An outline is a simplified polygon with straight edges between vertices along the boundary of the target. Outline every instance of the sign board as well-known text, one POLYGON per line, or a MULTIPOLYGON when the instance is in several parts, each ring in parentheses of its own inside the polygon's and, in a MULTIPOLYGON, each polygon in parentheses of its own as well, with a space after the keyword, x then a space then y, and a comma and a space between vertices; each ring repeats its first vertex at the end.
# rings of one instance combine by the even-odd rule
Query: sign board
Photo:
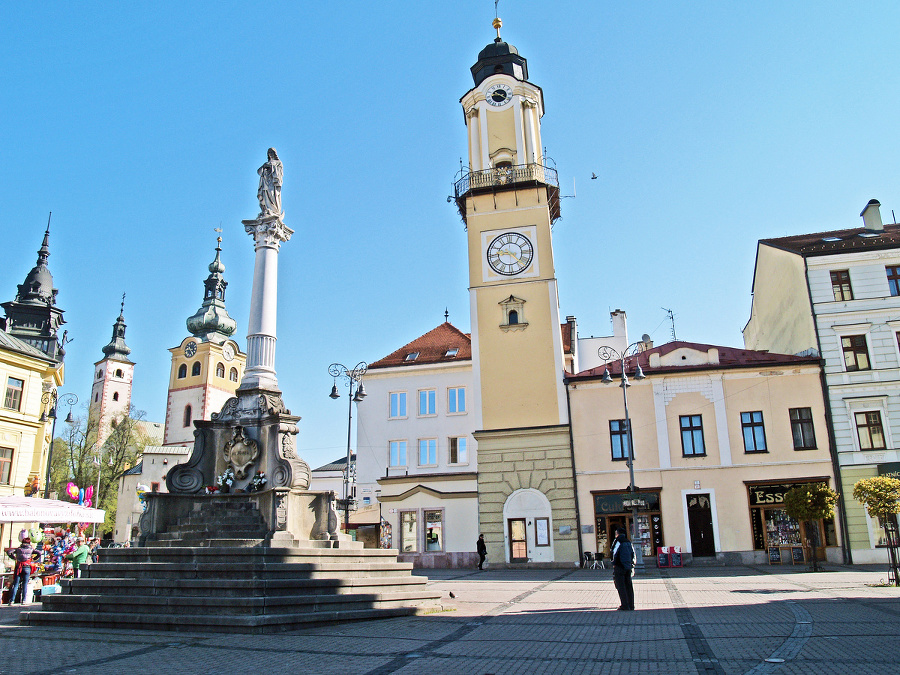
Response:
POLYGON ((799 547, 792 547, 791 551, 792 553, 792 560, 794 564, 802 563, 805 561, 804 556, 803 548, 798 546, 799 547))
POLYGON ((769 564, 781 564, 781 552, 780 548, 772 546, 768 550, 768 558, 769 564))
POLYGON ((675 547, 671 547, 671 551, 670 556, 671 567, 683 567, 682 552, 681 547, 677 546, 675 547))

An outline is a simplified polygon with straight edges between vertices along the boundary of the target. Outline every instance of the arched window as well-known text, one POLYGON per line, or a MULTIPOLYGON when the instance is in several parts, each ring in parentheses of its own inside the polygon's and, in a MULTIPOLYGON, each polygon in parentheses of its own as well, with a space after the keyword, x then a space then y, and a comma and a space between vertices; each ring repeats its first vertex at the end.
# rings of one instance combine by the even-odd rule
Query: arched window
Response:
POLYGON ((197 376, 201 374, 201 363, 198 361, 193 363, 192 370, 192 376, 197 376))
POLYGON ((222 378, 226 377, 225 376, 225 368, 223 364, 222 363, 218 363, 216 369, 216 376, 222 378))
POLYGON ((117 401, 119 400, 119 396, 118 392, 114 392, 113 395, 112 399, 113 401, 117 401))
POLYGON ((508 316, 508 324, 513 325, 518 324, 518 312, 515 310, 510 310, 508 316))
POLYGON ((95 403, 99 401, 99 393, 97 393, 96 395, 95 393, 95 397, 94 401, 95 403))
POLYGON ((121 369, 117 369, 115 372, 116 377, 121 378, 123 377, 123 372, 121 369))
POLYGON ((182 364, 179 368, 177 377, 180 379, 185 378, 187 375, 187 368, 186 364, 182 364))
POLYGON ((236 368, 231 368, 230 371, 229 375, 229 379, 233 382, 237 382, 238 380, 238 372, 236 368))
POLYGON ((98 380, 103 378, 103 373, 102 369, 97 371, 97 376, 96 376, 98 380))
POLYGON ((186 405, 184 411, 184 415, 183 426, 188 428, 191 424, 192 420, 192 409, 190 405, 186 405))

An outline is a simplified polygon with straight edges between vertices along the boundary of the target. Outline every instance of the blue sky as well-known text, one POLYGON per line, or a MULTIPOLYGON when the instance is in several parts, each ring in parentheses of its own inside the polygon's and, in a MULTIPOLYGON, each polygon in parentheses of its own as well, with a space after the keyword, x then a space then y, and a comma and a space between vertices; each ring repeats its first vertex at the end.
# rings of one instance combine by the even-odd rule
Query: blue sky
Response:
MULTIPOLYGON (((295 235, 281 250, 277 368, 287 407, 302 416, 299 448, 313 467, 342 455, 346 440, 346 406, 329 399, 328 364, 377 360, 440 323, 446 306, 453 324, 469 330, 464 228, 447 196, 465 150, 465 128, 458 100, 472 85, 469 67, 492 37, 493 1, 457 0, 451 3, 224 3, 22 3, 5 7, 0 36, 0 222, 0 300, 10 300, 34 262, 49 211, 53 211, 50 265, 73 342, 67 346, 67 390, 87 401, 94 362, 109 339, 122 292, 135 372, 133 402, 153 420, 164 419, 170 354, 187 333, 184 322, 200 305, 217 226, 223 228, 228 308, 245 340, 254 250, 239 221, 256 216, 257 171, 269 146, 276 147, 285 167, 284 210, 295 235)), ((878 198, 886 223, 900 206, 900 90, 894 45, 900 10, 897 2, 501 2, 502 35, 528 59, 530 78, 544 90, 543 140, 563 185, 562 217, 553 230, 562 315, 576 315, 583 335, 608 335, 610 309, 626 309, 633 339, 646 331, 658 344, 672 337, 662 307, 674 310, 678 339, 738 346, 748 314, 756 241, 761 238, 855 226, 867 200, 878 198)))

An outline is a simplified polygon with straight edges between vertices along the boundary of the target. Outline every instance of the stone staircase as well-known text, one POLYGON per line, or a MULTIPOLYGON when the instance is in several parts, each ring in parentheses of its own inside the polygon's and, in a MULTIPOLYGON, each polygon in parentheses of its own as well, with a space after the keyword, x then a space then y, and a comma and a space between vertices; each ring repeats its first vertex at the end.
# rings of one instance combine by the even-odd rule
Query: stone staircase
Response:
POLYGON ((412 564, 397 562, 397 550, 363 549, 361 543, 349 541, 295 541, 293 546, 270 546, 270 535, 259 513, 248 504, 210 502, 147 542, 145 547, 102 549, 101 562, 86 566, 84 578, 62 582, 62 593, 44 597, 41 611, 21 612, 20 621, 25 624, 106 627, 130 629, 256 633, 278 632, 329 622, 413 615, 439 610, 440 594, 426 589, 427 577, 411 576, 412 564))

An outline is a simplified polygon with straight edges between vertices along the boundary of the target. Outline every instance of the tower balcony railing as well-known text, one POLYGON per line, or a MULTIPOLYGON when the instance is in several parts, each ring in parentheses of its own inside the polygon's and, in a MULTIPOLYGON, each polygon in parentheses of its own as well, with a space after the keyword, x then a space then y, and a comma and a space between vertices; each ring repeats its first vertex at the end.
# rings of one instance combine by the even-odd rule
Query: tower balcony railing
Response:
POLYGON ((559 192, 558 175, 556 169, 535 163, 521 165, 501 166, 483 170, 465 172, 454 184, 455 199, 461 215, 465 221, 465 197, 474 192, 496 192, 524 187, 542 185, 548 187, 548 196, 551 213, 551 222, 559 218, 559 192))

